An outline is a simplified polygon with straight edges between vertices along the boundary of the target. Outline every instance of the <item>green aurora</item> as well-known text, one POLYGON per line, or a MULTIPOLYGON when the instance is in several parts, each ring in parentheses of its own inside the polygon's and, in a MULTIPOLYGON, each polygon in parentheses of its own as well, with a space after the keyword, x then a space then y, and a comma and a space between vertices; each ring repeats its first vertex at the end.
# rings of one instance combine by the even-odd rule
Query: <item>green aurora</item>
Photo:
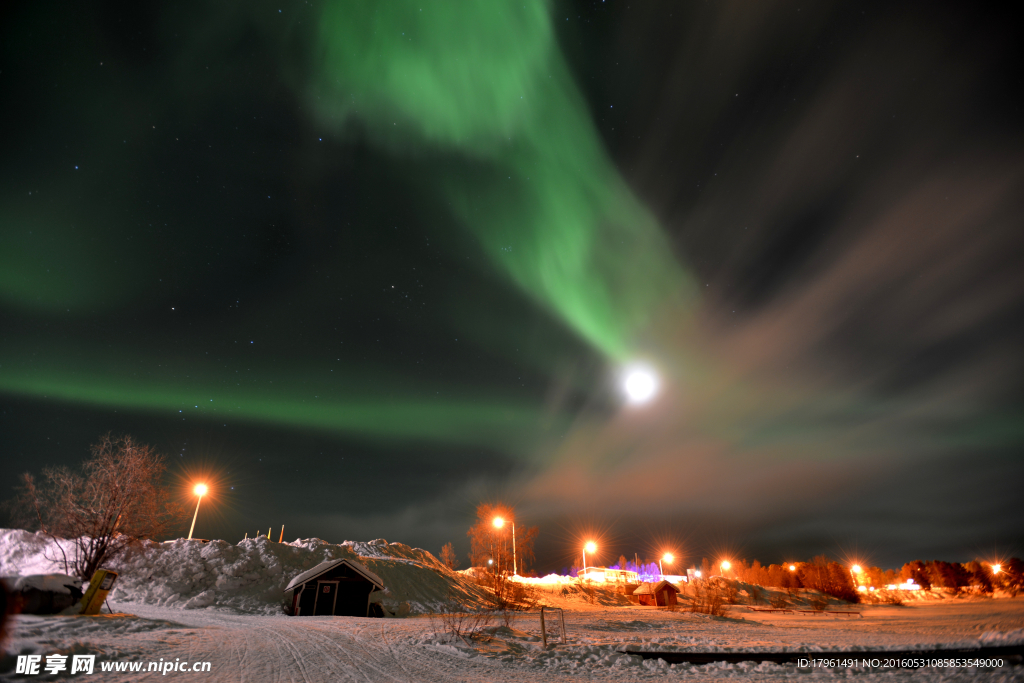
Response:
POLYGON ((632 194, 609 159, 555 41, 549 5, 541 0, 446 6, 405 1, 392 3, 355 2, 327 4, 321 22, 318 73, 309 98, 319 113, 342 130, 350 117, 364 121, 377 143, 399 156, 414 156, 425 148, 464 160, 460 170, 434 179, 465 225, 483 245, 488 256, 537 301, 553 310, 584 338, 616 362, 630 359, 655 313, 671 301, 678 304, 691 289, 657 223, 632 194))
MULTIPOLYGON (((295 80, 296 96, 313 102, 317 118, 330 123, 343 139, 353 120, 363 125, 376 145, 415 168, 418 155, 441 155, 449 162, 428 179, 488 256, 520 288, 613 362, 625 362, 641 347, 653 318, 671 306, 678 313, 691 288, 655 220, 633 195, 608 158, 557 45, 547 2, 489 2, 454 8, 399 2, 382 5, 370 2, 327 3, 319 20, 309 77, 295 80)), ((510 418, 518 427, 549 421, 524 405, 423 402, 406 381, 383 382, 404 396, 393 403, 365 402, 353 396, 316 403, 315 392, 293 390, 241 396, 213 389, 232 377, 200 372, 208 387, 186 389, 168 373, 150 376, 138 387, 109 371, 123 355, 91 355, 80 367, 63 360, 44 370, 30 363, 12 372, 13 349, 8 349, 8 371, 0 374, 0 385, 6 392, 167 413, 195 404, 194 395, 217 395, 217 405, 234 405, 235 417, 353 433, 462 440, 469 434, 508 444, 504 432, 510 418)), ((22 230, 5 230, 2 298, 45 314, 126 304, 138 294, 139 258, 125 258, 127 268, 95 268, 106 245, 94 236, 101 220, 118 220, 107 211, 69 226, 71 218, 53 209, 17 220, 22 230), (46 238, 45 222, 67 226, 46 238)), ((161 246, 142 240, 133 255, 153 259, 161 246)), ((158 366, 157 356, 139 361, 150 368, 158 366)), ((297 370, 296 376, 315 376, 311 367, 297 370)))

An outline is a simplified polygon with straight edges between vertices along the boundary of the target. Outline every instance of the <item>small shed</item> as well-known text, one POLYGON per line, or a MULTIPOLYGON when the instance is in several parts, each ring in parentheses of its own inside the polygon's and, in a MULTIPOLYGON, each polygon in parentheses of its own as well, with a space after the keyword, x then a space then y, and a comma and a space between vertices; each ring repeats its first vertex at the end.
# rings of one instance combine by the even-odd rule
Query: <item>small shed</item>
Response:
POLYGON ((642 583, 632 594, 637 597, 639 605, 660 606, 675 606, 677 603, 678 588, 666 580, 662 580, 656 583, 642 583))
POLYGON ((285 590, 286 594, 291 593, 291 616, 346 616, 371 617, 370 594, 385 589, 382 580, 358 561, 347 559, 340 559, 324 562, 292 579, 285 590))

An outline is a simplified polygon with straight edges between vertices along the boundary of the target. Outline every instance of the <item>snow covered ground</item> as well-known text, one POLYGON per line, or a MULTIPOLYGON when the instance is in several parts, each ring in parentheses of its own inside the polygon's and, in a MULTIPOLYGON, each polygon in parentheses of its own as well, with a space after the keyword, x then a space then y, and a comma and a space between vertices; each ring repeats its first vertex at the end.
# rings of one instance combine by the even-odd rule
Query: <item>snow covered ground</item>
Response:
MULTIPOLYGON (((565 614, 569 643, 541 649, 537 614, 521 616, 510 629, 499 624, 489 636, 462 641, 444 636, 438 620, 425 616, 402 619, 373 619, 244 615, 214 609, 188 610, 147 605, 116 605, 136 616, 66 617, 19 616, 7 651, 15 653, 97 654, 99 661, 211 661, 211 673, 167 674, 220 681, 592 681, 673 680, 677 679, 774 681, 829 677, 888 680, 1024 681, 1024 667, 1017 665, 994 670, 929 669, 882 671, 860 668, 821 669, 810 673, 793 665, 755 664, 669 665, 619 653, 620 649, 763 650, 793 649, 806 651, 961 646, 1023 639, 1024 600, 993 600, 922 604, 911 607, 868 607, 863 618, 825 616, 773 615, 735 611, 731 617, 719 618, 647 608, 582 606, 565 614)), ((90 680, 159 680, 159 672, 136 674, 96 672, 90 680)))
MULTIPOLYGON (((11 671, 16 654, 96 654, 96 673, 86 676, 92 681, 156 681, 164 674, 144 671, 150 661, 210 662, 210 673, 171 672, 166 675, 213 681, 529 681, 740 680, 761 681, 804 680, 1024 681, 1024 665, 991 670, 936 668, 885 670, 866 668, 798 669, 795 664, 671 664, 624 654, 620 650, 760 651, 816 651, 969 647, 1024 642, 1024 599, 962 599, 915 603, 905 606, 863 606, 862 617, 762 613, 734 605, 726 618, 626 605, 609 593, 591 603, 584 593, 540 591, 541 600, 564 608, 568 643, 542 647, 537 612, 519 616, 508 628, 495 618, 482 635, 466 640, 449 636, 439 618, 424 614, 404 619, 364 619, 341 617, 288 617, 276 611, 279 587, 264 587, 266 581, 284 584, 297 569, 334 553, 351 552, 362 561, 375 560, 391 571, 391 599, 415 602, 423 613, 435 598, 442 607, 451 597, 470 607, 480 588, 457 573, 435 567, 436 560, 424 551, 387 543, 331 545, 307 540, 288 545, 258 541, 235 546, 179 542, 150 547, 120 566, 125 583, 111 605, 118 614, 93 617, 16 616, 6 649, 9 654, 0 668, 8 680, 34 680, 40 676, 18 676, 11 671), (142 673, 100 672, 99 662, 142 662, 142 673), (200 607, 194 598, 210 591, 214 601, 200 607)), ((8 575, 48 572, 46 540, 24 532, 0 531, 0 573, 8 575)))

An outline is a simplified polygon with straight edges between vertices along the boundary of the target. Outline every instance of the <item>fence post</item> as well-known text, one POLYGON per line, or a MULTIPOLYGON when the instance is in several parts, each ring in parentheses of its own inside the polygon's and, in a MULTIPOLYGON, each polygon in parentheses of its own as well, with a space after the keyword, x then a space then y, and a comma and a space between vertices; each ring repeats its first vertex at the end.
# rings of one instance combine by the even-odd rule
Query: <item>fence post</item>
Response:
POLYGON ((541 606, 540 616, 542 643, 545 649, 547 644, 546 634, 544 612, 545 606, 541 606))

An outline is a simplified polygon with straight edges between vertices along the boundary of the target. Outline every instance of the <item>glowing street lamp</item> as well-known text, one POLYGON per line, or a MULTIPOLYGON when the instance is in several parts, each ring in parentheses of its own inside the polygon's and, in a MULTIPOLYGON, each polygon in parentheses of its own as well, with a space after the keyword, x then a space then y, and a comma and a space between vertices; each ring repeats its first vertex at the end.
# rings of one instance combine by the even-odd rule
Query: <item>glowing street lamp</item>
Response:
MULTIPOLYGON (((511 523, 512 535, 513 565, 514 563, 513 572, 513 576, 517 575, 517 567, 515 541, 515 529, 514 520, 511 523)), ((493 526, 498 529, 500 529, 505 525, 505 521, 502 517, 498 516, 493 519, 493 526)))
POLYGON ((992 564, 991 566, 993 574, 999 574, 1001 571, 1001 565, 999 564, 992 564))
POLYGON ((662 561, 671 564, 674 560, 674 556, 670 553, 666 553, 659 561, 659 568, 662 576, 664 576, 662 561))
POLYGON ((790 570, 788 571, 794 572, 796 571, 796 567, 794 564, 790 564, 788 568, 790 570))
POLYGON ((851 568, 851 573, 855 584, 859 587, 861 582, 863 571, 862 567, 858 564, 854 564, 851 568))
POLYGON ((584 545, 583 552, 583 572, 586 576, 586 553, 590 552, 592 556, 596 551, 597 547, 593 541, 589 541, 584 545))
POLYGON ((194 488, 192 492, 198 496, 197 505, 188 538, 188 540, 191 540, 198 514, 199 507, 203 496, 208 492, 208 488, 204 483, 199 483, 194 488))
POLYGON ((724 576, 724 573, 728 571, 731 567, 731 563, 727 560, 724 560, 719 564, 724 576))

